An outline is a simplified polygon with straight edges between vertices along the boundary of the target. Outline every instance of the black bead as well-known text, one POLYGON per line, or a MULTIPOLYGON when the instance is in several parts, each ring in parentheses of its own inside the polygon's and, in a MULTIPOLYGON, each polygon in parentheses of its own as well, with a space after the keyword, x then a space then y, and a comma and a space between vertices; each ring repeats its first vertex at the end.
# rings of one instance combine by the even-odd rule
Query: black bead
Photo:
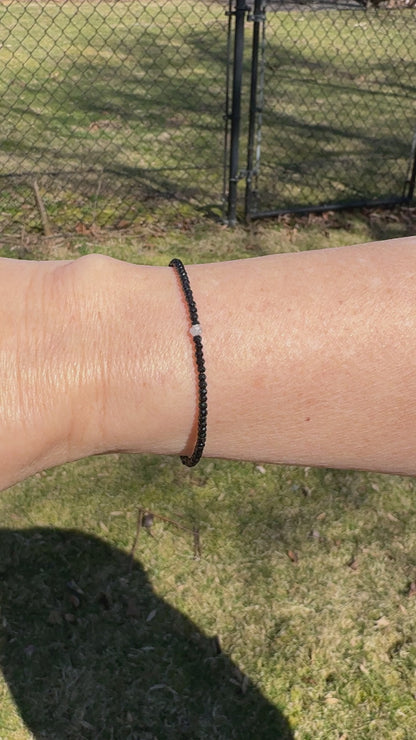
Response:
MULTIPOLYGON (((198 373, 198 382, 199 396, 198 407, 199 415, 197 427, 198 429, 197 438, 192 456, 181 456, 181 460, 184 465, 191 467, 198 463, 202 455, 206 440, 207 424, 207 388, 204 357, 203 358, 202 339, 200 335, 193 336, 195 351, 195 357, 198 373)), ((199 324, 197 310, 186 270, 182 262, 178 259, 174 259, 168 264, 175 269, 180 280, 187 304, 191 324, 199 324)))

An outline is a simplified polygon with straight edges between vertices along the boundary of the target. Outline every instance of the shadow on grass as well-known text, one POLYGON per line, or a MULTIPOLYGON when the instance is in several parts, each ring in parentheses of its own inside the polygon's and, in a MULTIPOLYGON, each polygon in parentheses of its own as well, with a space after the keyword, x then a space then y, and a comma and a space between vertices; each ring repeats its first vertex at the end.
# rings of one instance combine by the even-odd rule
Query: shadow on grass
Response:
MULTIPOLYGON (((65 29, 53 24, 46 10, 38 21, 51 45, 40 62, 24 65, 17 72, 5 69, 10 78, 0 108, 0 114, 10 129, 0 144, 1 167, 9 178, 20 173, 22 179, 10 182, 25 206, 23 172, 37 172, 47 196, 60 200, 57 209, 50 207, 52 221, 59 229, 64 223, 91 222, 116 225, 122 217, 134 218, 142 215, 142 201, 149 210, 152 199, 192 203, 220 215, 223 171, 225 84, 227 61, 227 25, 225 15, 207 7, 196 25, 189 4, 167 4, 164 11, 129 2, 124 13, 96 6, 86 18, 75 16, 82 27, 82 35, 71 17, 65 29), (68 193, 78 193, 78 199, 64 197, 68 193), (22 89, 16 96, 16 81, 22 89)), ((360 13, 321 13, 315 23, 316 40, 308 27, 303 38, 288 16, 268 19, 261 173, 256 210, 401 197, 405 186, 413 129, 414 60, 403 59, 406 43, 411 44, 410 15, 390 14, 385 25, 374 15, 372 24, 357 35, 357 29, 369 15, 360 13), (318 38, 325 38, 324 48, 315 44, 318 38), (354 47, 364 47, 358 56, 354 47)), ((34 227, 22 205, 14 219, 34 227)), ((244 76, 243 108, 247 108, 249 78, 248 69, 244 76)), ((246 136, 247 109, 241 125, 246 136)), ((353 1, 336 5, 359 8, 353 1)), ((25 39, 14 39, 17 50, 25 39)), ((290 3, 283 8, 305 4, 290 3)))
MULTIPOLYGON (((74 38, 74 47, 68 46, 68 40, 74 32, 73 25, 68 25, 68 37, 53 25, 49 28, 47 14, 42 20, 45 30, 58 35, 50 55, 55 61, 55 74, 47 76, 47 58, 37 66, 23 66, 14 77, 21 82, 24 92, 18 101, 11 91, 0 107, 0 119, 9 120, 11 111, 17 122, 0 146, 2 171, 15 187, 38 174, 48 194, 60 189, 79 191, 86 206, 91 198, 97 211, 104 209, 109 196, 119 197, 122 203, 114 203, 114 218, 137 211, 137 202, 154 198, 199 203, 221 210, 223 164, 226 55, 226 18, 208 12, 196 31, 173 4, 169 17, 162 16, 162 26, 149 22, 149 10, 132 3, 137 21, 132 24, 127 4, 125 17, 101 16, 100 8, 94 11, 89 22, 85 22, 85 39, 74 38), (95 25, 107 36, 113 21, 116 25, 106 40, 105 54, 97 47, 100 37, 95 25), (54 59, 61 37, 66 51, 65 57, 54 59), (174 42, 169 38, 179 17, 184 28, 174 33, 174 42)), ((106 213, 103 221, 111 221, 112 214, 106 213)), ((157 10, 152 10, 155 22, 159 17, 157 10)))
POLYGON ((378 200, 405 203, 409 192, 409 176, 413 161, 414 116, 410 102, 415 91, 414 82, 415 62, 413 57, 406 58, 406 52, 413 49, 411 26, 415 19, 392 11, 388 17, 389 33, 371 54, 372 40, 381 38, 380 30, 387 28, 387 16, 372 15, 370 24, 365 13, 339 13, 335 25, 333 13, 321 14, 317 20, 303 27, 288 27, 287 39, 282 39, 279 25, 271 25, 268 31, 262 128, 261 165, 255 209, 260 211, 331 204, 345 205, 362 202, 377 204, 378 200), (326 29, 325 45, 314 47, 326 29), (356 48, 362 51, 357 57, 356 48), (357 34, 360 25, 364 29, 357 34))
POLYGON ((76 531, 41 528, 27 530, 0 529, 0 602, 2 621, 0 632, 0 654, 4 675, 22 718, 36 738, 59 739, 109 738, 147 740, 222 738, 290 740, 293 736, 287 722, 278 709, 271 705, 227 657, 219 653, 216 639, 203 634, 196 625, 157 596, 138 561, 131 570, 126 554, 93 537, 76 531))

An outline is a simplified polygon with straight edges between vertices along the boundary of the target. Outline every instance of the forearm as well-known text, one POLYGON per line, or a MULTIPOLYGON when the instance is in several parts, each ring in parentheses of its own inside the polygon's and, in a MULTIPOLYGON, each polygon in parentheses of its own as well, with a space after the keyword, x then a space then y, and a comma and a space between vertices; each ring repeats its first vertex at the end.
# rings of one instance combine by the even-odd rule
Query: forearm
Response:
POLYGON ((190 275, 204 327, 209 395, 208 455, 283 463, 355 468, 416 474, 416 242, 415 238, 355 247, 280 255, 241 262, 191 268, 190 275))
POLYGON ((65 334, 65 325, 71 321, 70 308, 61 290, 67 265, 64 261, 39 263, 0 259, 0 482, 0 489, 68 456, 68 444, 70 421, 68 368, 62 351, 65 334), (56 309, 60 310, 58 327, 56 309))
MULTIPOLYGON (((202 326, 208 386, 208 431, 205 455, 213 457, 416 473, 416 414, 413 409, 416 392, 416 238, 370 245, 187 267, 202 326)), ((0 278, 4 300, 0 336, 0 381, 3 389, 0 425, 2 452, 0 487, 4 487, 40 469, 87 455, 115 450, 175 454, 192 451, 197 401, 195 369, 186 307, 173 269, 136 266, 106 258, 94 257, 67 263, 19 263, 3 260, 0 278)))
MULTIPOLYGON (((416 281, 416 238, 370 245, 275 256, 187 267, 201 322, 208 384, 208 431, 205 456, 238 459, 416 473, 416 281)), ((186 306, 172 268, 144 268, 113 262, 108 277, 116 288, 111 321, 117 321, 111 333, 119 336, 118 364, 112 378, 103 448, 174 454, 192 451, 197 403, 196 379, 186 306)))

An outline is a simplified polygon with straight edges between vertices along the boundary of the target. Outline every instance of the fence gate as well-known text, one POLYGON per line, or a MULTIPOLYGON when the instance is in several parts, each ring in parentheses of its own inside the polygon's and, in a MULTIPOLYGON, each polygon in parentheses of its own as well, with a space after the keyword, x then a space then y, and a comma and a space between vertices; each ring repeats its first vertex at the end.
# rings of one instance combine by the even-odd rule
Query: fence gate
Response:
POLYGON ((232 225, 239 214, 248 219, 277 215, 284 212, 314 211, 357 206, 409 204, 414 196, 416 168, 416 9, 409 7, 371 7, 360 0, 294 2, 255 0, 251 9, 241 0, 234 0, 234 66, 232 103, 228 116, 231 120, 227 221, 232 225), (243 141, 246 149, 246 167, 238 164, 243 160, 243 141))
POLYGON ((149 211, 164 219, 195 210, 219 214, 232 225, 239 217, 249 219, 285 212, 382 203, 409 203, 415 186, 416 0, 155 0, 144 3, 140 0, 0 0, 0 233, 24 234, 33 232, 80 231, 104 227, 123 228, 147 222, 149 211))

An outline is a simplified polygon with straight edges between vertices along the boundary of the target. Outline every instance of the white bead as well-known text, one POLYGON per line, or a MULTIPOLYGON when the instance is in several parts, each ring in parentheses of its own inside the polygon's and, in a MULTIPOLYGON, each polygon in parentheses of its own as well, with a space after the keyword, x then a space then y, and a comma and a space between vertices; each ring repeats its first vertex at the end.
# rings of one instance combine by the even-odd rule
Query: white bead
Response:
POLYGON ((201 336, 201 328, 200 324, 193 324, 189 330, 192 337, 199 336, 201 336))

